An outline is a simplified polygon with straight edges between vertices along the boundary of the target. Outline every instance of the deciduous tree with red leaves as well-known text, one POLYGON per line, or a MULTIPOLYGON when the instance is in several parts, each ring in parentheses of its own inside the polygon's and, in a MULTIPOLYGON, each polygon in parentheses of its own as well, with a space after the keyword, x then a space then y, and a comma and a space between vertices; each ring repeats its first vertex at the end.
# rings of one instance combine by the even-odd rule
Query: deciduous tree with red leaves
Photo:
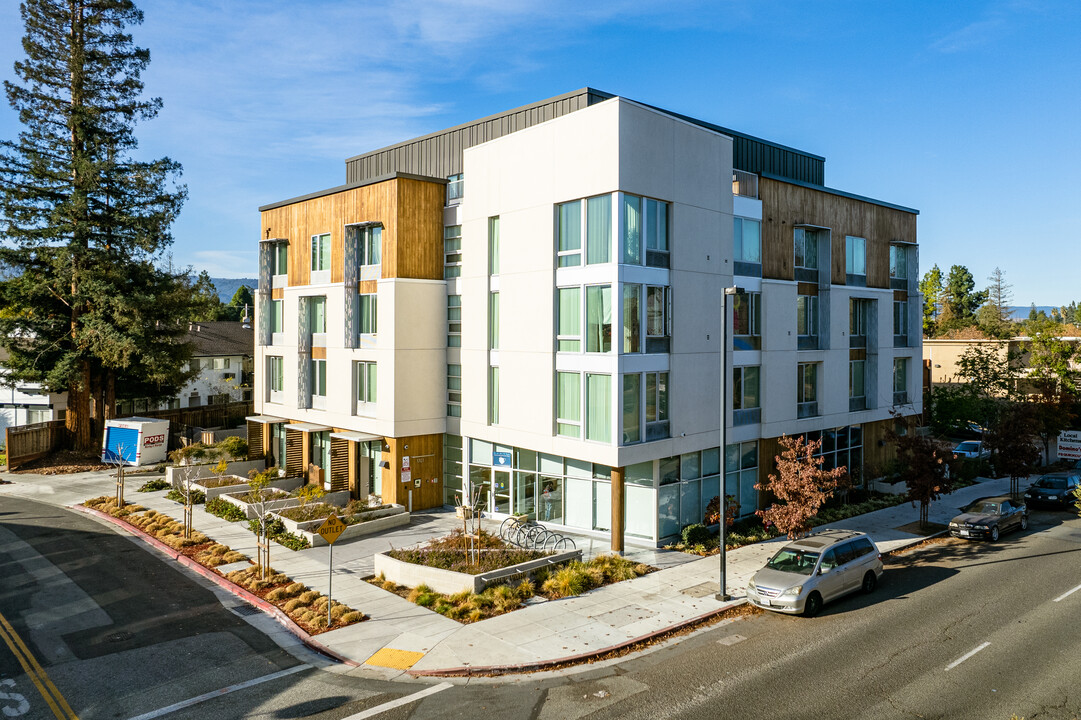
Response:
POLYGON ((803 536, 811 529, 810 520, 833 494, 841 481, 847 474, 847 468, 841 467, 827 471, 822 469, 823 457, 815 457, 821 446, 821 439, 806 443, 804 435, 793 437, 783 435, 779 442, 784 449, 781 455, 775 457, 778 474, 770 474, 766 483, 755 484, 755 488, 769 493, 777 500, 768 509, 755 511, 767 524, 771 523, 781 532, 785 533, 792 539, 803 536))

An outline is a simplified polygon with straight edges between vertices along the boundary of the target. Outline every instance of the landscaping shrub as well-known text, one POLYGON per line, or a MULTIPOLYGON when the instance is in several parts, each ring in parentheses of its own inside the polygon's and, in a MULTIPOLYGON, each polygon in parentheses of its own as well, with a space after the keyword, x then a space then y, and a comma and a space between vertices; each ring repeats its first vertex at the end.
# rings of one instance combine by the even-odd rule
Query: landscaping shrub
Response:
POLYGON ((248 453, 248 443, 244 438, 237 436, 231 436, 220 441, 215 447, 232 458, 237 460, 246 458, 248 453))
POLYGON ((541 586, 543 592, 557 598, 579 595, 594 587, 594 580, 583 563, 574 561, 552 573, 548 579, 541 586))
POLYGON ((233 522, 245 520, 247 517, 244 511, 236 505, 225 500, 219 496, 207 501, 204 506, 205 511, 220 518, 233 522))
POLYGON ((146 481, 142 486, 137 489, 137 492, 150 492, 163 490, 169 487, 169 483, 165 480, 161 478, 155 478, 146 481))
MULTIPOLYGON (((166 498, 182 504, 186 503, 185 502, 184 496, 179 489, 174 488, 166 494, 166 498)), ((191 492, 193 504, 201 504, 205 502, 205 493, 198 490, 192 490, 191 492)))
POLYGON ((682 539, 684 544, 691 545, 703 544, 709 541, 712 535, 708 529, 702 524, 697 523, 684 527, 682 533, 682 539))
MULTIPOLYGON (((293 550, 301 550, 310 547, 309 541, 304 537, 298 536, 286 530, 283 522, 278 518, 267 521, 266 530, 269 538, 286 548, 293 550)), ((252 519, 247 522, 249 522, 249 529, 253 534, 258 534, 259 530, 259 519, 252 519)))

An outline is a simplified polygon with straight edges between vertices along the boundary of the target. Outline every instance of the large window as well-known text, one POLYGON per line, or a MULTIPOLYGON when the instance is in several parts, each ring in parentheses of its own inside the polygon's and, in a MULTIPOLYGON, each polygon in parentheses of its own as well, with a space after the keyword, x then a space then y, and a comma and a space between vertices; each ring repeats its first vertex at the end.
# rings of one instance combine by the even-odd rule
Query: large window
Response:
POLYGON ((500 368, 495 366, 490 366, 488 374, 488 424, 493 425, 499 424, 500 420, 500 368))
POLYGON ((557 424, 556 431, 558 435, 577 438, 581 436, 581 378, 579 373, 573 372, 556 372, 556 412, 557 424))
POLYGON ((742 293, 732 296, 733 312, 733 348, 737 350, 753 350, 760 349, 761 323, 761 293, 742 293))
POLYGON ((903 300, 895 300, 893 304, 893 333, 896 339, 902 340, 902 346, 907 339, 908 331, 908 302, 903 300))
POLYGON ((744 425, 760 422, 760 368, 756 366, 742 366, 733 368, 733 395, 732 399, 733 417, 733 425, 744 425))
POLYGON ((489 260, 489 275, 498 275, 500 272, 500 219, 497 215, 488 219, 488 238, 489 260))
POLYGON ((446 189, 447 199, 447 205, 456 204, 460 202, 464 194, 464 178, 462 172, 448 176, 446 189))
POLYGON ((377 366, 375 362, 355 362, 355 371, 356 397, 358 406, 363 403, 375 403, 377 400, 377 366))
POLYGON ((582 200, 578 200, 557 205, 557 243, 558 265, 562 267, 582 265, 582 238, 585 237, 585 264, 600 264, 610 262, 612 231, 612 195, 602 195, 582 200))
POLYGON ((846 236, 846 274, 850 280, 857 280, 862 276, 865 282, 866 271, 866 241, 863 237, 846 236))
POLYGON ((558 263, 559 267, 577 266, 581 264, 581 245, 582 201, 578 200, 572 202, 564 203, 557 206, 557 241, 558 263))
POLYGON ((646 353, 669 352, 671 292, 668 286, 646 286, 646 353))
POLYGON ((461 365, 457 364, 447 364, 447 415, 451 417, 461 417, 461 412, 462 385, 461 370, 461 365))
POLYGON ((557 288, 557 350, 561 352, 581 352, 581 288, 577 287, 557 288))
POLYGON ((359 296, 360 324, 360 332, 363 334, 377 334, 377 294, 362 294, 359 296))
POLYGON ((669 249, 668 226, 669 205, 665 202, 633 195, 625 194, 623 200, 624 231, 621 244, 622 248, 621 263, 659 267, 669 267, 669 249))
POLYGON ((272 333, 282 333, 284 330, 284 300, 279 299, 270 301, 270 327, 272 333))
POLYGON ((448 327, 448 347, 461 347, 461 331, 462 327, 461 316, 461 295, 448 295, 448 307, 447 311, 448 327))
POLYGON ((623 342, 622 353, 637 353, 642 351, 641 325, 642 317, 642 285, 627 284, 623 286, 623 342))
POLYGON ((908 370, 909 358, 895 358, 893 370, 893 398, 894 404, 905 404, 909 402, 908 393, 908 370))
POLYGON ((641 374, 624 374, 623 379, 623 444, 640 442, 642 438, 641 429, 642 424, 641 415, 641 374))
POLYGON ((284 390, 284 368, 283 357, 279 356, 267 356, 267 366, 268 388, 270 392, 269 400, 272 402, 281 402, 283 398, 281 394, 284 390))
POLYGON ((818 269, 818 231, 804 228, 794 228, 794 264, 796 268, 813 269, 818 269))
POLYGON ((273 243, 270 254, 271 276, 285 276, 288 272, 288 244, 284 242, 273 243))
MULTIPOLYGON (((805 339, 812 340, 818 336, 818 315, 819 299, 817 295, 798 295, 796 319, 797 323, 797 334, 801 340, 805 339)), ((802 342, 799 349, 807 349, 802 342)))
POLYGON ((758 453, 757 440, 739 443, 729 444, 726 449, 725 481, 724 486, 726 495, 734 499, 731 503, 736 506, 738 516, 744 516, 753 513, 757 508, 757 492, 753 486, 757 483, 758 469, 758 453))
POLYGON ((444 227, 444 254, 445 258, 444 275, 445 279, 460 277, 462 268, 462 229, 460 225, 444 227))
POLYGON ((311 272, 318 272, 329 271, 331 264, 331 235, 327 232, 326 234, 314 235, 311 238, 311 272))
POLYGON ((644 373, 645 381, 645 407, 646 441, 667 437, 669 433, 668 392, 669 381, 667 372, 650 372, 644 373))
POLYGON ((313 407, 317 409, 323 409, 322 403, 317 403, 316 400, 321 400, 325 402, 327 384, 326 359, 313 359, 310 364, 311 376, 311 386, 313 401, 313 407))
POLYGON ((850 359, 849 376, 849 408, 850 412, 866 409, 866 359, 850 359))
POLYGON ((891 278, 906 279, 908 270, 907 263, 907 247, 902 245, 890 245, 889 265, 891 278))
POLYGON ((489 348, 493 350, 498 350, 500 345, 500 293, 492 291, 489 295, 489 348))
POLYGON ((381 261, 381 242, 382 228, 379 226, 370 226, 360 229, 358 248, 358 263, 361 265, 379 265, 381 261))
POLYGON ((761 224, 758 220, 736 217, 734 221, 734 252, 735 274, 756 277, 761 277, 761 224))
POLYGON ((606 353, 611 351, 612 335, 612 310, 611 285, 586 286, 586 324, 587 352, 606 353))
POLYGON ((797 368, 797 417, 802 418, 815 416, 819 414, 817 397, 818 375, 818 363, 798 363, 797 368))
POLYGON ((859 298, 850 298, 850 347, 865 347, 872 304, 871 300, 859 298))
POLYGON ((313 334, 320 334, 326 332, 326 296, 309 297, 308 305, 309 315, 309 325, 310 329, 313 334))
POLYGON ((610 443, 612 439, 611 424, 611 376, 604 374, 586 374, 586 440, 610 443))

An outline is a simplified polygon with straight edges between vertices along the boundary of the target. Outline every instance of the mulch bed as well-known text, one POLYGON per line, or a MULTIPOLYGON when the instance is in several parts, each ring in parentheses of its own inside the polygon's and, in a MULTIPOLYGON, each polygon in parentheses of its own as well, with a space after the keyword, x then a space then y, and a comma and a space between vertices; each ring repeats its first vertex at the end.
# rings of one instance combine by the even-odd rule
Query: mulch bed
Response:
POLYGON ((25 463, 16 470, 10 471, 16 474, 27 473, 46 475, 68 474, 111 469, 112 466, 101 463, 99 454, 64 450, 53 453, 47 457, 25 463))

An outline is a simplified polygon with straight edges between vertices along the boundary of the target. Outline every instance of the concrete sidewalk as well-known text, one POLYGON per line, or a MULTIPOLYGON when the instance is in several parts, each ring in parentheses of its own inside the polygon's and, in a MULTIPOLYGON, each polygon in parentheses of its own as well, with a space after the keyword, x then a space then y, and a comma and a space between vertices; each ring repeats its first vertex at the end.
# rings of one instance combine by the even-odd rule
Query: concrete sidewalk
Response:
MULTIPOLYGON (((600 588, 578 597, 533 603, 514 612, 465 626, 363 581, 372 573, 372 554, 393 547, 404 547, 445 533, 460 523, 449 512, 415 513, 410 524, 381 535, 343 543, 335 548, 333 598, 369 615, 367 621, 315 636, 318 642, 381 678, 392 678, 408 671, 412 676, 538 668, 576 657, 598 654, 711 615, 744 601, 746 583, 785 540, 780 539, 748 546, 727 552, 727 590, 734 598, 728 602, 717 601, 719 560, 654 549, 629 549, 627 557, 662 568, 646 576, 600 588), (366 663, 383 648, 408 652, 395 655, 410 658, 396 670, 366 663)), ((116 492, 113 476, 102 472, 57 476, 0 473, 14 484, 0 485, 0 493, 70 507, 92 497, 116 492)), ((898 529, 918 521, 918 508, 907 503, 829 525, 868 533, 885 553, 921 541, 926 537, 898 529)), ((271 557, 272 567, 325 594, 328 588, 328 547, 293 552, 275 544, 271 557)), ((946 496, 930 506, 929 521, 944 525, 964 505, 976 498, 1008 492, 1009 478, 984 481, 946 496)), ((231 523, 203 512, 195 512, 194 526, 215 540, 254 557, 255 537, 243 523, 231 523)), ((131 478, 125 499, 180 519, 182 507, 164 497, 165 492, 134 493, 143 479, 131 478)), ((606 550, 606 543, 594 541, 586 554, 606 550)))

